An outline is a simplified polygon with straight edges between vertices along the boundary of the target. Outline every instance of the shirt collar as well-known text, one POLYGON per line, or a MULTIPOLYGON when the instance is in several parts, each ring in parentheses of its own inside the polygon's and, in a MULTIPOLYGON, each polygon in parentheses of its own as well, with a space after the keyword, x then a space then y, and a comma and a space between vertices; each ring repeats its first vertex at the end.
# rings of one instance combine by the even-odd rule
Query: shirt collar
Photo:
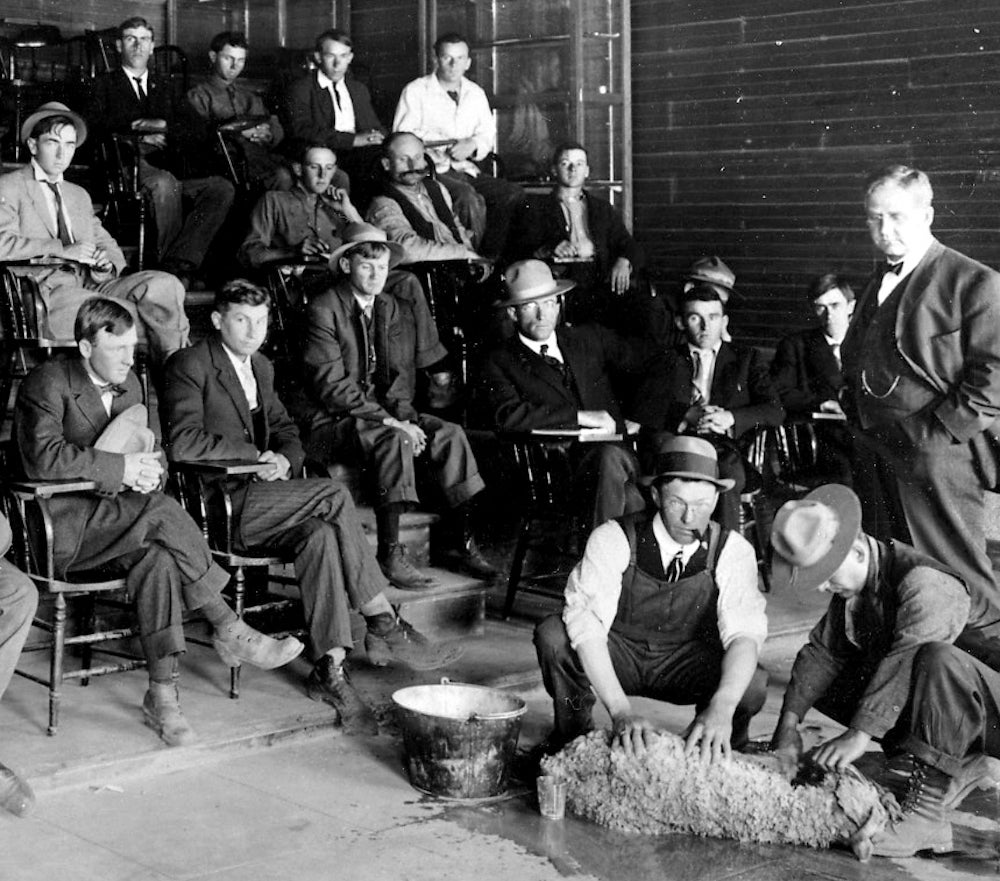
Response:
POLYGON ((351 290, 352 295, 359 308, 359 310, 363 312, 364 308, 368 306, 374 307, 375 302, 377 298, 377 294, 369 298, 360 296, 352 287, 351 290))
POLYGON ((63 175, 60 174, 53 180, 48 176, 33 157, 31 160, 31 165, 35 180, 48 183, 63 183, 63 175))
MULTIPOLYGON (((907 253, 902 262, 898 277, 902 278, 909 274, 920 262, 926 254, 932 244, 936 240, 931 236, 926 239, 923 245, 907 253)), ((887 261, 891 265, 895 265, 891 261, 887 261)))
POLYGON ((460 78, 459 82, 452 88, 450 88, 439 79, 435 71, 432 75, 434 81, 440 90, 446 95, 449 91, 454 91, 458 93, 460 100, 462 95, 463 90, 466 79, 464 76, 460 78))
POLYGON ((135 79, 139 79, 145 88, 148 81, 148 76, 149 72, 148 68, 141 73, 135 71, 124 66, 122 66, 122 70, 124 71, 130 82, 134 86, 135 79))
MULTIPOLYGON (((711 350, 713 357, 713 359, 716 358, 721 347, 722 341, 720 340, 713 346, 711 350)), ((700 354, 703 350, 698 347, 688 343, 689 350, 692 355, 696 351, 700 354)))
POLYGON ((665 558, 673 558, 679 550, 683 550, 685 559, 691 558, 701 542, 695 540, 685 545, 681 545, 670 536, 662 519, 662 514, 658 511, 653 518, 653 530, 654 536, 661 550, 661 555, 665 558))
POLYGON ((541 341, 537 341, 526 337, 518 331, 518 336, 522 344, 537 354, 541 354, 540 350, 542 345, 548 346, 550 351, 554 349, 558 351, 558 346, 555 331, 545 340, 541 341))
POLYGON ((345 79, 342 79, 339 84, 335 82, 320 70, 317 70, 317 83, 321 88, 328 89, 332 87, 337 88, 345 83, 345 79))
POLYGON ((244 371, 250 363, 250 356, 244 357, 234 352, 220 339, 222 347, 232 363, 237 372, 244 371))

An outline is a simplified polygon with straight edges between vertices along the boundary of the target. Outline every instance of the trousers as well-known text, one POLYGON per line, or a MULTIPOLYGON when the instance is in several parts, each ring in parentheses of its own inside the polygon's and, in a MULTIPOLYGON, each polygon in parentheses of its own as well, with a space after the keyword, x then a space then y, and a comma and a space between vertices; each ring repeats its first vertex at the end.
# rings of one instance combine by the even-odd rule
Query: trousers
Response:
POLYGON ((38 601, 38 593, 31 579, 7 560, 0 558, 0 698, 5 691, 12 677, 24 644, 31 627, 38 601))

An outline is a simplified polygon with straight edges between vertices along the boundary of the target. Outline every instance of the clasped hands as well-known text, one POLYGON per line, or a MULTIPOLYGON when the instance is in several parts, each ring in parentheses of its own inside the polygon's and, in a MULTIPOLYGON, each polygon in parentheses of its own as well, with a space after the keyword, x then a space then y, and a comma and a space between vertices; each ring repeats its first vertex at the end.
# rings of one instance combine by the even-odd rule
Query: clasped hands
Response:
POLYGON ((92 271, 101 272, 108 272, 113 269, 113 265, 105 250, 101 247, 91 242, 80 241, 63 247, 62 257, 90 267, 92 271))
POLYGON ((164 472, 164 468, 161 454, 156 452, 142 453, 124 453, 124 466, 122 482, 125 487, 139 493, 146 494, 158 490, 162 483, 164 472))
POLYGON ((415 423, 405 420, 400 420, 390 417, 382 421, 384 425, 394 428, 406 434, 413 446, 413 456, 419 456, 425 450, 427 443, 427 436, 423 429, 415 423))
POLYGON ((684 417, 684 424, 687 430, 691 430, 699 434, 717 434, 724 435, 729 433, 735 422, 735 418, 731 411, 725 409, 715 405, 709 404, 705 405, 695 405, 689 408, 684 417))

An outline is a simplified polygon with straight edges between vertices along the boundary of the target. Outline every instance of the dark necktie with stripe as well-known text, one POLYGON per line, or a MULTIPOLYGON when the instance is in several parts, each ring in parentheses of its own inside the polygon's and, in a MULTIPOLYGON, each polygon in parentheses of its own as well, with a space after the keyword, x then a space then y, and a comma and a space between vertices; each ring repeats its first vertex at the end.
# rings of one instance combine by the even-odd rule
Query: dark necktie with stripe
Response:
POLYGON ((50 181, 44 181, 54 194, 56 205, 57 235, 62 245, 67 246, 73 244, 73 238, 69 231, 64 212, 63 202, 59 185, 50 181))
POLYGON ((675 582, 680 580, 684 570, 683 550, 678 550, 674 557, 670 561, 666 570, 666 580, 669 582, 675 582))

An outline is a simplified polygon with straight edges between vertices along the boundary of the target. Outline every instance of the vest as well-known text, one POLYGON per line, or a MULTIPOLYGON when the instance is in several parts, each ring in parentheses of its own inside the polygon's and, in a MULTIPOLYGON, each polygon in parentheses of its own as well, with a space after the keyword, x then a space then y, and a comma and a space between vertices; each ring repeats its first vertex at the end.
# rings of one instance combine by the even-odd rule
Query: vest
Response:
POLYGON ((717 609, 719 593, 714 574, 719 555, 729 533, 713 521, 709 525, 707 539, 689 561, 680 579, 673 582, 667 580, 653 528, 654 514, 646 511, 617 519, 629 541, 630 561, 622 579, 622 589, 616 614, 611 630, 620 636, 646 642, 651 650, 668 652, 694 641, 717 645, 722 650, 718 627, 717 609))
MULTIPOLYGON (((382 193, 398 204, 407 220, 419 236, 430 241, 436 241, 433 225, 422 215, 415 205, 392 184, 387 182, 382 193)), ((425 188, 437 216, 449 228, 457 244, 462 244, 463 240, 455 221, 454 215, 444 198, 440 184, 433 180, 428 179, 424 181, 425 188)))

